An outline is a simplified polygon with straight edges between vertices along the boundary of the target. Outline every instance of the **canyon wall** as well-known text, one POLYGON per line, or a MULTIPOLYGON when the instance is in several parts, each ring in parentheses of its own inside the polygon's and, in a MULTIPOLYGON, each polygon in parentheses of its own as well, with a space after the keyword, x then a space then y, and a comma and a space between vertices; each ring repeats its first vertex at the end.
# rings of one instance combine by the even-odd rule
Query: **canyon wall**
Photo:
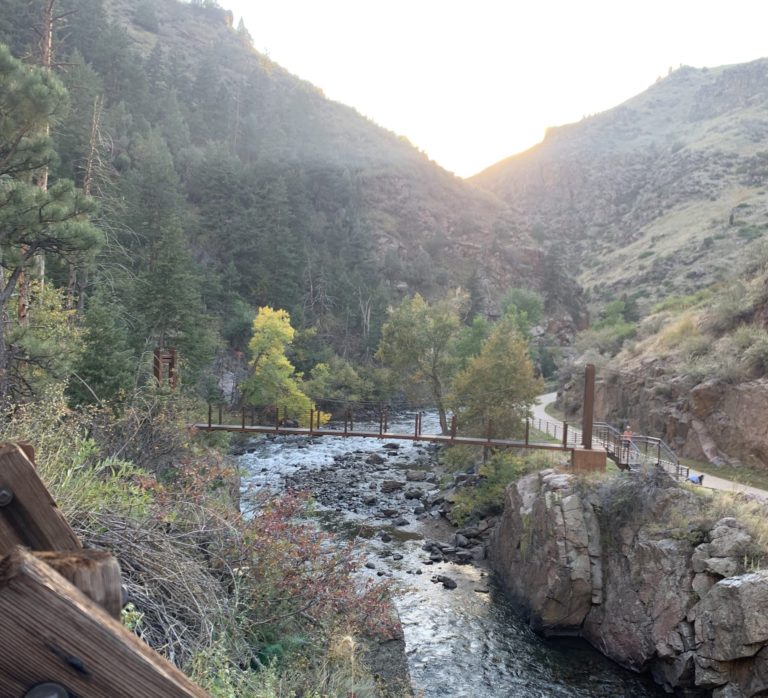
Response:
POLYGON ((579 635, 620 664, 635 671, 649 671, 663 687, 691 696, 713 696, 717 698, 749 698, 768 693, 768 570, 760 570, 761 554, 745 526, 734 518, 711 518, 707 498, 679 487, 661 472, 629 473, 594 482, 569 474, 548 470, 527 476, 508 488, 504 514, 490 541, 494 569, 535 630, 547 635, 579 635))
MULTIPOLYGON (((595 388, 595 414, 598 421, 606 421, 621 429, 628 422, 635 432, 663 438, 680 456, 717 464, 742 465, 759 469, 768 469, 768 377, 736 383, 713 379, 694 384, 687 377, 674 377, 667 374, 665 365, 660 359, 648 358, 638 370, 624 373, 597 382, 595 388)), ((576 420, 583 388, 575 382, 568 392, 565 408, 570 420, 576 420)))

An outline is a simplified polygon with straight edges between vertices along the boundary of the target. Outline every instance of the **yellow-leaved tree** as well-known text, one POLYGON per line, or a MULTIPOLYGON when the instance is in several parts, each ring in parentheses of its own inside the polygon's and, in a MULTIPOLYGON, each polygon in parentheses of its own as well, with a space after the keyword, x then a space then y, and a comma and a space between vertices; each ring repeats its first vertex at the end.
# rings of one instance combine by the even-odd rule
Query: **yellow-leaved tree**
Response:
POLYGON ((328 421, 329 415, 318 412, 313 402, 301 389, 302 374, 298 373, 286 355, 286 351, 292 342, 296 331, 291 325, 289 313, 282 309, 275 309, 267 306, 259 308, 253 323, 253 334, 248 346, 251 357, 251 374, 243 386, 244 399, 251 405, 261 408, 277 406, 285 417, 296 420, 302 426, 309 424, 310 411, 314 410, 322 423, 328 421))

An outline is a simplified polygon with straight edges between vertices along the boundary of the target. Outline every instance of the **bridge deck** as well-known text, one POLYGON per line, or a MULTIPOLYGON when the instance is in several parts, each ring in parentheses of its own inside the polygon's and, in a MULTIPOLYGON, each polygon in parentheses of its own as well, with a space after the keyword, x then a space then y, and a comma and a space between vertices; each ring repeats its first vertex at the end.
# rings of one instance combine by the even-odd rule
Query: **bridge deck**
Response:
POLYGON ((571 446, 565 447, 560 443, 553 443, 474 437, 465 437, 440 434, 394 433, 390 432, 345 430, 292 427, 256 426, 237 424, 217 424, 200 423, 192 425, 195 429, 202 431, 220 431, 242 433, 331 437, 357 437, 390 440, 401 440, 459 445, 485 446, 495 448, 539 449, 561 451, 570 453, 574 450, 571 446))

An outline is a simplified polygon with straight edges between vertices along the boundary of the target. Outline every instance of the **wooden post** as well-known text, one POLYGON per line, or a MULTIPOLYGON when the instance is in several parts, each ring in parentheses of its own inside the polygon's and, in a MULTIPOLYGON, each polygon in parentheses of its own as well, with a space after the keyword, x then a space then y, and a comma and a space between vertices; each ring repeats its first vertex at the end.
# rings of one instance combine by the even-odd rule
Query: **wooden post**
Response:
POLYGON ((22 545, 35 550, 73 551, 82 549, 81 543, 58 509, 54 501, 41 481, 34 466, 19 445, 7 443, 0 445, 0 556, 7 555, 15 545, 22 545))
POLYGON ((137 637, 50 567, 19 547, 0 561, 0 616, 5 630, 0 635, 0 684, 3 696, 22 696, 34 686, 47 683, 58 683, 74 696, 102 696, 112 698, 210 698, 207 693, 195 685, 180 671, 153 651, 137 637))
POLYGON ((564 449, 567 448, 568 428, 568 423, 564 421, 563 426, 563 433, 562 444, 564 449))
POLYGON ((31 553, 35 558, 47 564, 105 610, 113 617, 119 619, 123 604, 120 566, 116 558, 106 551, 87 549, 68 553, 50 552, 37 552, 31 553))
POLYGON ((525 443, 527 447, 529 445, 530 425, 530 419, 526 417, 525 428, 525 443))

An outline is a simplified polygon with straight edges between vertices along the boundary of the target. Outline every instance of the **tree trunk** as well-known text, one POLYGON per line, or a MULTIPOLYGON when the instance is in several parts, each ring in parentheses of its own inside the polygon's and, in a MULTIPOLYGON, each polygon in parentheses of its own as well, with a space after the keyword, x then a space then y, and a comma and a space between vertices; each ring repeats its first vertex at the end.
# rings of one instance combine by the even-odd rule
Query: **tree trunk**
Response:
POLYGON ((442 386, 438 377, 434 375, 432 377, 432 392, 436 407, 438 411, 441 434, 448 434, 448 429, 446 410, 444 404, 444 400, 442 392, 442 386))

